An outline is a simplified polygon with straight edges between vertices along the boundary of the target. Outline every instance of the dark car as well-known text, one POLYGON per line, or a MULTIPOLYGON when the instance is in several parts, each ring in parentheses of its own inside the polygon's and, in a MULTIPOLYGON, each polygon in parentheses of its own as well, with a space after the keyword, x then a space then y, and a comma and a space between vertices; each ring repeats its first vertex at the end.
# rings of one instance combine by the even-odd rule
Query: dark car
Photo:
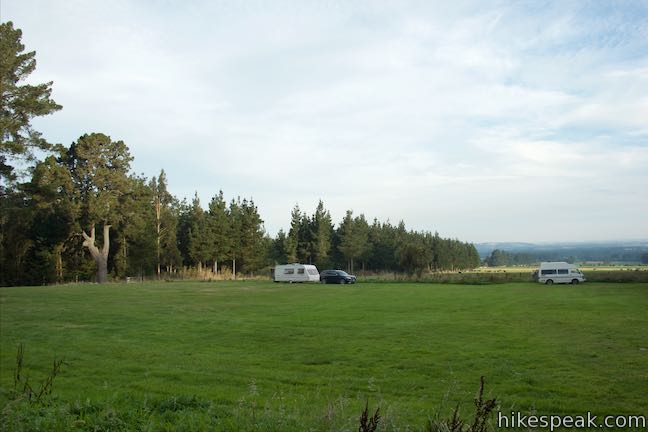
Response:
POLYGON ((356 282, 356 276, 350 275, 344 271, 340 270, 325 270, 320 272, 320 283, 327 283, 348 284, 352 284, 356 282))

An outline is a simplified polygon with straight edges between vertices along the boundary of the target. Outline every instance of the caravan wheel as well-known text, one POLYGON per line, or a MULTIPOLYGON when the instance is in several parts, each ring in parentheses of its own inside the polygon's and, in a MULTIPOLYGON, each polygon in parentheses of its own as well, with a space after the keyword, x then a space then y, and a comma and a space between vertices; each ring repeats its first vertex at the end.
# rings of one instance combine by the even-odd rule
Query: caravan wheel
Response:
POLYGON ((545 283, 545 284, 550 285, 554 284, 553 283, 553 280, 552 279, 548 279, 545 283))

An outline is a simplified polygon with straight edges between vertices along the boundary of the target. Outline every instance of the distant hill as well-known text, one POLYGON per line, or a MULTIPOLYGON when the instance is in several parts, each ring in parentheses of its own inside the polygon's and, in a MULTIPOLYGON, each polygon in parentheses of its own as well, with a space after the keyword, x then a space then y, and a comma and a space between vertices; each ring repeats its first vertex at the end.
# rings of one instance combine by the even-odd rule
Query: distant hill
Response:
POLYGON ((638 263, 645 259, 648 252, 648 240, 640 240, 636 241, 599 242, 545 243, 505 242, 491 242, 474 244, 482 260, 488 258, 494 250, 498 249, 516 257, 516 263, 521 263, 545 261, 568 261, 583 262, 588 261, 612 263, 638 263))

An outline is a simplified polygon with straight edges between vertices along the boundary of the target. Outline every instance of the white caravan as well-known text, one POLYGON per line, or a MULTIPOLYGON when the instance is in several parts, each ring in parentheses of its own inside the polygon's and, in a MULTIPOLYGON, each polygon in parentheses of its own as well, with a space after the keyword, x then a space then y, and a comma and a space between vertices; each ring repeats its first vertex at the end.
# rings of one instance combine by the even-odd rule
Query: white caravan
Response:
POLYGON ((547 284, 560 283, 566 283, 577 284, 586 281, 586 279, 584 275, 575 265, 564 262, 541 262, 537 274, 537 278, 538 282, 547 284))
POLYGON ((294 263, 292 264, 278 265, 274 268, 273 277, 274 282, 287 282, 291 283, 296 282, 320 282, 319 273, 317 269, 314 265, 294 263))

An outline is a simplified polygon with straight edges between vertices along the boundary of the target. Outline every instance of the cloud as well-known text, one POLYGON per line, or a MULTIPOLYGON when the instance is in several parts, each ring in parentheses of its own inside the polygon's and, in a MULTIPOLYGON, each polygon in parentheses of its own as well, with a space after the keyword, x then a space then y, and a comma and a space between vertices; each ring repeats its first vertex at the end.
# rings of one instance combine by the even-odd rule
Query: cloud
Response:
POLYGON ((229 195, 254 196, 270 233, 287 226, 290 209, 296 202, 308 210, 322 197, 338 221, 348 208, 382 219, 400 220, 417 229, 430 229, 468 240, 582 240, 648 236, 640 217, 648 208, 629 191, 648 187, 646 164, 648 101, 648 40, 647 9, 640 4, 610 5, 563 2, 556 4, 454 2, 443 7, 427 2, 163 2, 69 2, 62 4, 11 1, 3 3, 4 14, 24 30, 26 46, 39 52, 36 81, 54 80, 54 97, 65 109, 37 123, 50 139, 68 144, 84 132, 102 131, 127 142, 136 158, 134 168, 150 176, 165 168, 175 194, 191 197, 196 189, 205 203, 221 188, 229 195), (553 203, 539 205, 539 196, 557 195, 553 203))

